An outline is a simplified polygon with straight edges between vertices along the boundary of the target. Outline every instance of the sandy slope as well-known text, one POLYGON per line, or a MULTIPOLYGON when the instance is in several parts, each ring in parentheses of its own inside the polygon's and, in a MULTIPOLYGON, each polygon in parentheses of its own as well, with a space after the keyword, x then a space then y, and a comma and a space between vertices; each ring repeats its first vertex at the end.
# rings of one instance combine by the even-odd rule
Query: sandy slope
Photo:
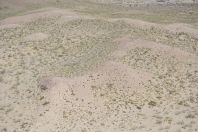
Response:
POLYGON ((198 30, 189 25, 183 24, 162 25, 138 20, 126 19, 117 19, 97 18, 80 14, 67 10, 52 8, 33 11, 29 14, 3 19, 0 23, 0 131, 17 132, 30 131, 34 132, 79 131, 83 132, 90 131, 106 131, 144 132, 148 131, 155 132, 163 131, 164 132, 193 132, 198 130, 197 124, 198 114, 198 70, 198 45, 197 36, 198 30))
MULTIPOLYGON (((46 92, 50 99, 49 109, 44 116, 37 120, 36 125, 32 127, 34 131, 54 131, 58 130, 63 131, 69 130, 74 131, 147 131, 179 131, 183 128, 192 131, 196 131, 197 105, 194 101, 186 106, 180 105, 180 101, 188 100, 189 96, 196 98, 197 88, 192 88, 190 94, 184 92, 189 89, 185 89, 181 90, 181 88, 171 87, 170 91, 174 91, 174 95, 171 95, 169 90, 163 86, 161 90, 159 85, 164 85, 166 79, 160 79, 153 73, 139 69, 134 69, 123 63, 115 61, 109 61, 99 68, 83 76, 70 79, 64 78, 48 78, 42 82, 42 86, 46 86, 47 88, 46 92), (193 116, 189 120, 188 116, 193 116), (157 85, 154 87, 150 86, 152 85, 157 85)), ((167 46, 143 40, 139 40, 131 41, 123 39, 120 44, 119 50, 112 54, 112 59, 118 59, 124 56, 117 56, 116 52, 127 52, 132 49, 139 48, 144 48, 151 49, 152 52, 161 54, 165 58, 169 58, 173 56, 184 63, 189 62, 197 64, 197 57, 188 53, 182 51, 178 49, 174 49, 167 46)), ((174 81, 173 84, 178 85, 179 81, 174 81)), ((166 65, 162 68, 168 68, 166 65)), ((177 75, 172 75, 173 77, 177 75)))

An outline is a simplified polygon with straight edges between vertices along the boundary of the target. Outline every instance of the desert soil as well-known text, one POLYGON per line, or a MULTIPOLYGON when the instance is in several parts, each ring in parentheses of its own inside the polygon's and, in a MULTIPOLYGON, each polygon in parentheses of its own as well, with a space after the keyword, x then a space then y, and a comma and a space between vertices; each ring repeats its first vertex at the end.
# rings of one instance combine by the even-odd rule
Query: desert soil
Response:
POLYGON ((133 9, 129 7, 124 7, 111 4, 106 5, 88 1, 81 1, 76 2, 68 0, 67 2, 57 0, 56 3, 47 0, 42 3, 35 1, 31 3, 22 1, 17 3, 9 0, 3 3, 0 9, 0 127, 0 132, 119 132, 194 132, 198 131, 198 8, 185 7, 171 8, 167 7, 148 9, 146 7, 133 9), (41 6, 34 6, 39 3, 41 6), (180 8, 185 8, 182 12, 180 8))

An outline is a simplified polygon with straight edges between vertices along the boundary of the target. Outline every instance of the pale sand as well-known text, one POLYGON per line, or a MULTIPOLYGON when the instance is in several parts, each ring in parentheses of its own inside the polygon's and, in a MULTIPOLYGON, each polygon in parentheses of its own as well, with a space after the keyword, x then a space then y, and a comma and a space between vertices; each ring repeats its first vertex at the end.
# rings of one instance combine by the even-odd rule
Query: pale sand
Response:
POLYGON ((40 41, 44 40, 48 38, 48 35, 43 33, 35 33, 30 35, 29 35, 24 38, 24 41, 40 41))
MULTIPOLYGON (((112 40, 117 46, 113 52, 109 52, 108 59, 96 67, 85 72, 81 75, 68 77, 59 77, 59 69, 63 68, 62 63, 68 60, 67 56, 61 56, 61 53, 69 54, 73 49, 66 50, 67 48, 79 43, 78 36, 82 39, 85 37, 87 41, 91 37, 98 33, 101 36, 105 35, 105 31, 109 31, 107 27, 100 26, 93 29, 86 29, 81 32, 81 23, 86 22, 83 26, 87 23, 98 26, 96 21, 102 21, 104 25, 108 23, 111 26, 120 20, 125 22, 133 28, 149 30, 153 27, 163 31, 173 32, 172 36, 179 32, 183 32, 191 36, 197 37, 197 30, 188 25, 182 24, 162 25, 139 20, 125 19, 113 19, 97 18, 79 14, 66 10, 53 8, 45 9, 47 8, 29 12, 26 15, 7 18, 1 21, 0 31, 9 31, 0 41, 0 52, 1 56, 0 61, 0 98, 0 122, 0 131, 11 131, 51 132, 60 131, 85 132, 89 131, 116 132, 124 131, 125 132, 162 132, 192 132, 197 131, 198 108, 197 99, 198 88, 197 80, 198 58, 195 51, 191 53, 181 47, 164 44, 145 39, 141 37, 126 35, 112 40), (66 23, 72 24, 76 22, 78 24, 72 26, 75 30, 79 30, 79 34, 68 29, 69 34, 72 39, 72 45, 67 46, 71 39, 63 40, 65 51, 62 51, 59 38, 69 37, 63 32, 59 32, 60 36, 56 37, 51 30, 47 32, 43 29, 20 36, 21 34, 17 36, 12 35, 13 31, 21 29, 19 34, 30 30, 25 29, 28 23, 43 18, 51 18, 59 16, 57 20, 53 21, 49 24, 54 26, 61 25, 63 29, 66 23), (54 58, 59 55, 57 59, 59 63, 55 64, 54 58), (6 38, 10 35, 11 44, 6 38), (87 36, 81 37, 82 32, 87 36), (49 44, 47 40, 54 40, 49 44), (39 53, 37 58, 37 51, 39 53), (42 49, 48 49, 47 51, 42 49)), ((80 65, 84 58, 78 60, 80 65)), ((74 61, 70 56, 71 63, 74 61)))

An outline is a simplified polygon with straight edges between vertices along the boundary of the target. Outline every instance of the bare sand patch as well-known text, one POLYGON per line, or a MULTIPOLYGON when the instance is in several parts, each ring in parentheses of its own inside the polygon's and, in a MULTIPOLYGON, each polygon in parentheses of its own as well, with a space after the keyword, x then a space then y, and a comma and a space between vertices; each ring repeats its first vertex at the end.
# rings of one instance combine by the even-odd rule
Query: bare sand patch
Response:
POLYGON ((24 41, 40 41, 44 40, 48 38, 48 35, 44 33, 35 33, 30 35, 29 35, 24 38, 24 41))
POLYGON ((3 46, 4 44, 4 42, 2 41, 0 41, 0 46, 3 46))
MULTIPOLYGON (((6 84, 1 82, 0 80, 0 88, 1 86, 0 92, 3 93, 5 92, 10 88, 9 85, 6 84)), ((2 79, 1 77, 0 79, 2 79)))

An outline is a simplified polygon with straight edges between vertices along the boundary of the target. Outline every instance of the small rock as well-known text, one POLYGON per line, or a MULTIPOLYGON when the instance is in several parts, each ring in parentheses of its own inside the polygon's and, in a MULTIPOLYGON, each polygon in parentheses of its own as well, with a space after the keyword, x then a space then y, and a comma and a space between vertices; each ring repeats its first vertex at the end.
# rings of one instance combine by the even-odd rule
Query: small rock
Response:
POLYGON ((179 35, 179 39, 180 41, 184 41, 186 37, 183 33, 182 35, 179 35))
POLYGON ((41 90, 46 90, 53 87, 55 85, 54 81, 50 78, 44 78, 46 79, 42 79, 40 82, 39 86, 41 90))
POLYGON ((136 106, 137 109, 141 109, 141 107, 140 106, 136 106))
POLYGON ((156 106, 158 104, 156 102, 152 101, 151 101, 147 104, 151 106, 156 106))
POLYGON ((45 102, 41 105, 46 105, 50 103, 51 102, 45 102))

